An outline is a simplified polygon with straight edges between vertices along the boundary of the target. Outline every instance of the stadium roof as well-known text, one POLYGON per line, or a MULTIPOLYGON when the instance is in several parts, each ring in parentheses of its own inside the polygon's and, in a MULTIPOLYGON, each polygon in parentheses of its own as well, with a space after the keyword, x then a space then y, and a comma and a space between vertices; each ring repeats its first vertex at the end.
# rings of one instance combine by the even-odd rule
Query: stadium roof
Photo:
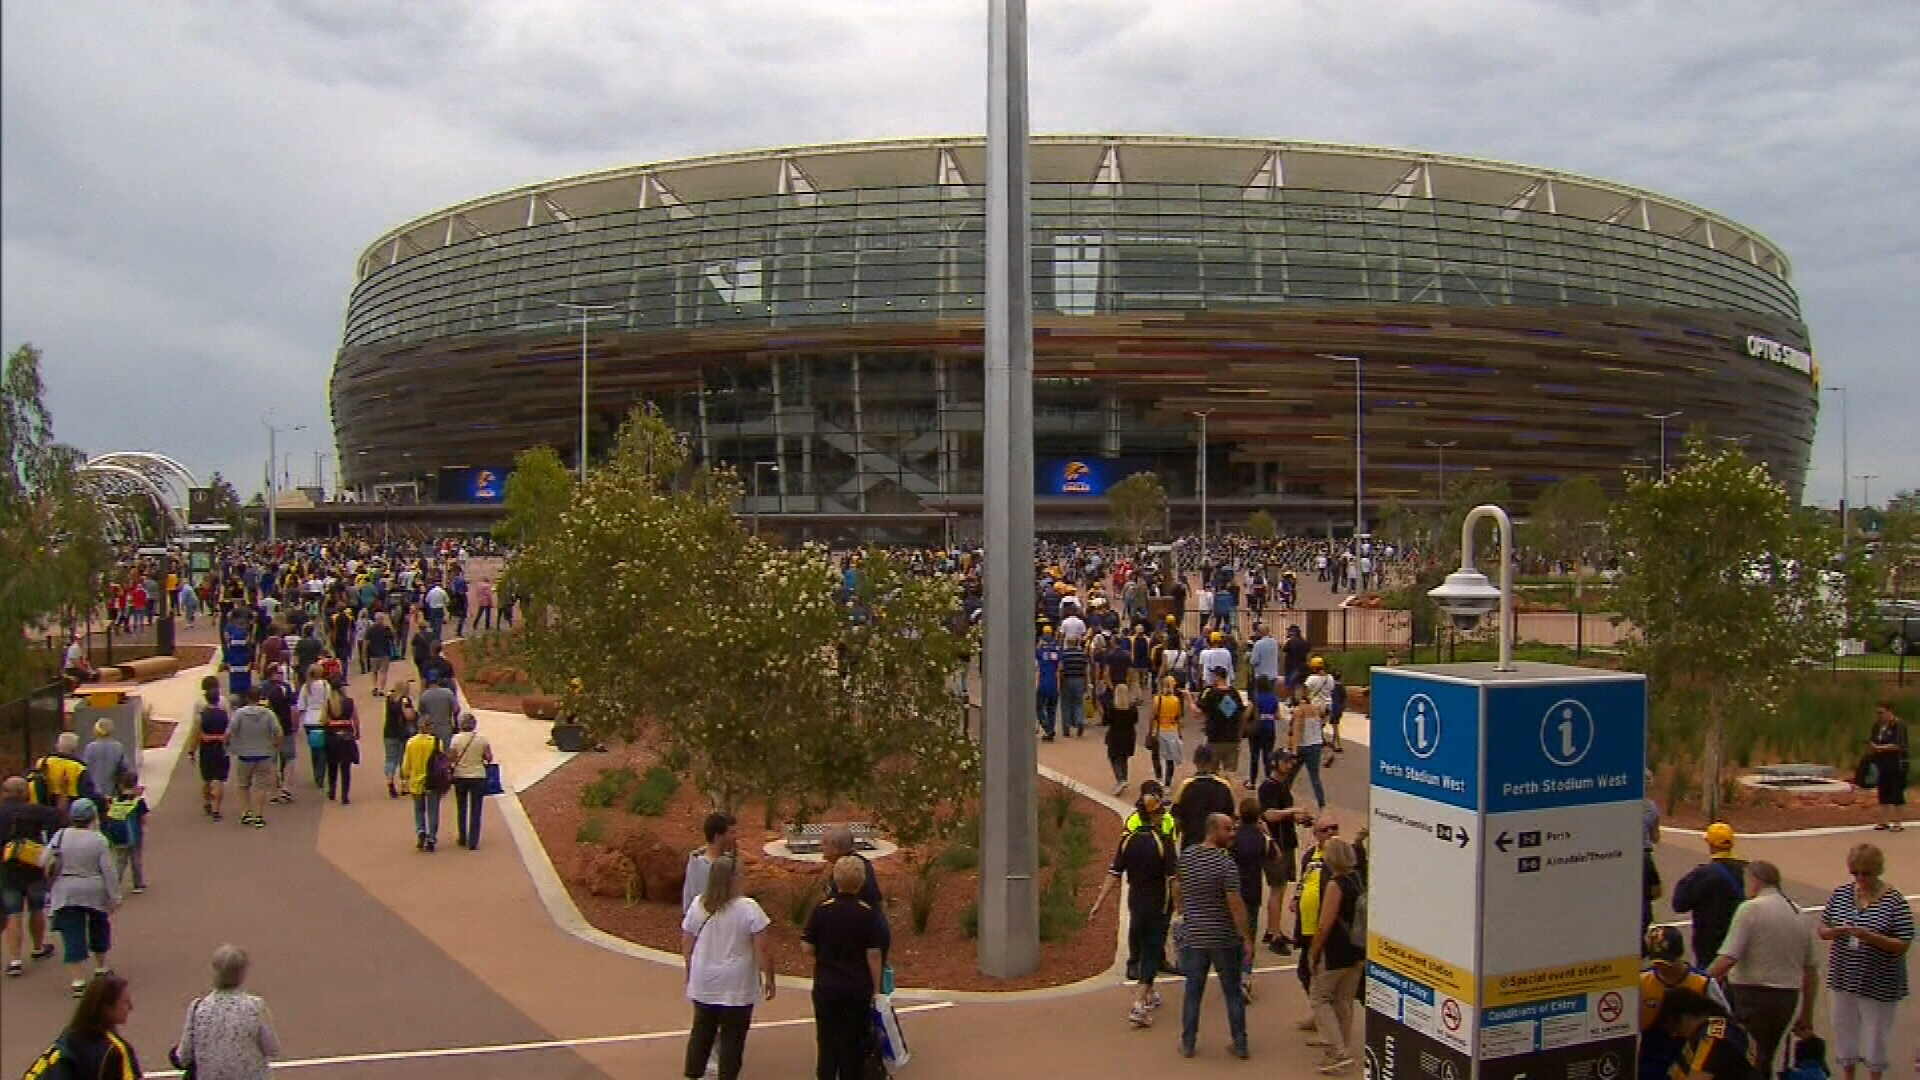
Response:
MULTIPOLYGON (((1035 135, 1028 164, 1033 183, 1085 183, 1089 194, 1118 194, 1129 184, 1239 185, 1247 199, 1271 199, 1286 188, 1372 193, 1390 210, 1410 199, 1435 199, 1503 208, 1515 217, 1530 210, 1625 226, 1733 254, 1785 280, 1790 278, 1791 265, 1784 253, 1750 228, 1691 204, 1652 192, 1566 172, 1456 155, 1304 141, 1145 135, 1035 135)), ((659 208, 674 216, 695 214, 701 202, 784 195, 802 206, 823 191, 941 186, 961 195, 981 192, 985 166, 985 138, 964 136, 794 146, 635 165, 538 183, 460 203, 393 229, 369 247, 358 262, 358 280, 427 251, 522 228, 634 209, 659 208)))

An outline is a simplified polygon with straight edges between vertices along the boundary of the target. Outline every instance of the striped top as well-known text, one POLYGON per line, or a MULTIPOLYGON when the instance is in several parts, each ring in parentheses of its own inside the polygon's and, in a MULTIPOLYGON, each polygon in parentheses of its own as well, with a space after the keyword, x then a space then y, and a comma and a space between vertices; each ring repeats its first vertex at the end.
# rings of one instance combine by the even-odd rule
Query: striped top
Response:
POLYGON ((1089 662, 1088 654, 1076 644, 1069 644, 1060 652, 1060 676, 1064 679, 1087 679, 1089 662))
MULTIPOLYGON (((1830 942, 1827 981, 1828 988, 1884 1002, 1898 1002, 1908 995, 1908 982, 1904 955, 1891 955, 1853 937, 1836 937, 1830 942)), ((1821 915, 1822 925, 1858 927, 1877 934, 1909 942, 1914 938, 1915 930, 1911 909, 1899 891, 1887 886, 1873 905, 1863 910, 1858 907, 1855 882, 1849 882, 1834 890, 1821 915)))
POLYGON ((1201 843, 1187 847, 1181 854, 1178 863, 1179 899, 1188 944, 1196 948, 1231 947, 1240 944, 1242 939, 1229 906, 1229 897, 1238 895, 1239 873, 1231 855, 1224 849, 1201 843))

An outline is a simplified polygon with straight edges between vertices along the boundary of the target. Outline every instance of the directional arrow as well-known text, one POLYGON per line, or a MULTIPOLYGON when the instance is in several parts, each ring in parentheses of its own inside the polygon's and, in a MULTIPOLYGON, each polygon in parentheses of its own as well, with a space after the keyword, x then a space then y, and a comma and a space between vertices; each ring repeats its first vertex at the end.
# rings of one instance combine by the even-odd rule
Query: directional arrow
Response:
POLYGON ((1463 850, 1469 845, 1469 834, 1466 828, 1460 826, 1457 831, 1458 846, 1463 850))
POLYGON ((1495 842, 1497 848, 1503 853, 1508 851, 1510 847, 1511 837, 1509 833, 1503 830, 1495 842))

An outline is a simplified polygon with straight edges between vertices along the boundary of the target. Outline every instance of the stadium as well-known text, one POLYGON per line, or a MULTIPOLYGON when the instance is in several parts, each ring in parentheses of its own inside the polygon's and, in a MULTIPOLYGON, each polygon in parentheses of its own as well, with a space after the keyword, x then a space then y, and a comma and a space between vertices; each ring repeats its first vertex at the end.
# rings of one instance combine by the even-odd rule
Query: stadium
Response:
MULTIPOLYGON (((1197 522, 1203 452, 1208 515, 1229 526, 1262 509, 1294 528, 1350 530, 1358 488, 1370 518, 1389 500, 1419 505, 1468 471, 1505 478, 1520 503, 1559 477, 1589 473, 1616 490, 1629 470, 1650 468, 1690 430, 1739 441, 1797 496, 1804 482, 1818 404, 1818 376, 1785 254, 1751 229, 1675 198, 1563 172, 1441 154, 1287 141, 1151 136, 1037 136, 1031 149, 1036 521, 1043 533, 1103 527, 1106 487, 1137 470, 1160 475, 1175 529, 1197 522)), ((625 413, 649 401, 686 437, 697 460, 733 465, 750 488, 742 510, 794 536, 913 538, 976 530, 981 492, 984 139, 952 138, 805 146, 620 168, 489 195, 412 221, 377 239, 360 258, 330 392, 344 486, 369 498, 468 503, 496 501, 516 451, 543 443, 577 459, 585 322, 589 455, 602 454, 625 413), (607 305, 585 320, 564 305, 607 305)))

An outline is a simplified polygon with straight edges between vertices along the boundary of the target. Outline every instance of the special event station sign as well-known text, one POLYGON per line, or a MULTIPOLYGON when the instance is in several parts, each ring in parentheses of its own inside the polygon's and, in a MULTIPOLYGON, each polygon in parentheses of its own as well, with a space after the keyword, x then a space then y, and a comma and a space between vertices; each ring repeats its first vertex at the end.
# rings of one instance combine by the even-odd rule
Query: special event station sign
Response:
POLYGON ((1489 664, 1377 669, 1373 675, 1370 924, 1367 982, 1367 1067, 1373 1080, 1621 1080, 1633 1068, 1639 947, 1640 817, 1644 770, 1645 686, 1642 677, 1555 665, 1523 664, 1518 672, 1496 673, 1489 664))

